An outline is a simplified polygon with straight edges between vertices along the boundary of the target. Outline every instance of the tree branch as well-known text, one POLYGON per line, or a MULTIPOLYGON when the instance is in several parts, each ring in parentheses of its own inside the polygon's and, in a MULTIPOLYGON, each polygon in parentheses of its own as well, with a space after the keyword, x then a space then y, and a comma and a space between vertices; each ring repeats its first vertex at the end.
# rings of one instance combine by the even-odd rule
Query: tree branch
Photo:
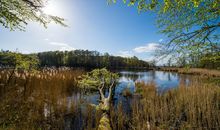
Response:
POLYGON ((101 96, 101 100, 103 100, 105 97, 103 91, 104 86, 104 82, 103 82, 98 89, 101 96))
POLYGON ((109 91, 108 100, 110 100, 112 93, 112 91, 115 81, 113 81, 109 88, 109 91))

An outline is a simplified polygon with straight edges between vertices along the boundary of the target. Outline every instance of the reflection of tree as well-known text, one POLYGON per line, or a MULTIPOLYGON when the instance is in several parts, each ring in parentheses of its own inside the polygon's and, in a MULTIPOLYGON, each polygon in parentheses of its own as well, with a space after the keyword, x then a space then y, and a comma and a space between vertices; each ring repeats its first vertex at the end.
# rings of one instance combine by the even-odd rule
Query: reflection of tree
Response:
POLYGON ((154 80, 156 79, 156 72, 154 71, 150 71, 149 74, 150 78, 151 76, 153 81, 154 80))
POLYGON ((125 79, 132 80, 134 82, 138 79, 142 79, 140 78, 144 77, 144 74, 136 73, 123 73, 122 72, 121 77, 127 78, 125 79))
POLYGON ((171 73, 168 73, 167 78, 168 76, 168 81, 171 81, 171 73))
POLYGON ((170 74, 174 77, 177 77, 177 73, 175 72, 170 74))

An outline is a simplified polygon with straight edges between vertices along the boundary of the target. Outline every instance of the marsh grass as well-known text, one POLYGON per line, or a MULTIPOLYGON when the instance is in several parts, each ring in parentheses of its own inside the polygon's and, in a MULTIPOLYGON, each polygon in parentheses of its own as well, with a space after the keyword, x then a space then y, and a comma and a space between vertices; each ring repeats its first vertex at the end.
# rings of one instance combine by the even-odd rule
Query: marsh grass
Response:
POLYGON ((132 106, 133 110, 133 125, 132 123, 133 128, 142 130, 143 129, 149 129, 148 126, 152 129, 220 129, 220 90, 219 86, 214 86, 207 84, 201 84, 197 81, 196 83, 185 86, 180 85, 179 88, 171 90, 161 95, 157 94, 156 85, 152 83, 147 84, 143 83, 137 83, 136 86, 141 94, 142 97, 141 100, 135 101, 132 106))
POLYGON ((177 72, 183 74, 191 74, 203 76, 214 77, 220 77, 220 70, 202 69, 204 68, 184 68, 168 67, 163 67, 159 70, 166 71, 177 72))
POLYGON ((64 116, 69 113, 73 112, 77 110, 77 103, 71 102, 68 106, 68 101, 66 97, 71 93, 70 90, 77 89, 77 77, 83 73, 81 70, 72 70, 64 68, 58 69, 51 69, 47 68, 43 70, 36 72, 16 71, 11 77, 12 71, 8 70, 1 70, 0 75, 0 87, 1 93, 0 100, 1 98, 0 109, 0 129, 20 129, 24 130, 39 129, 60 129, 64 128, 64 116))

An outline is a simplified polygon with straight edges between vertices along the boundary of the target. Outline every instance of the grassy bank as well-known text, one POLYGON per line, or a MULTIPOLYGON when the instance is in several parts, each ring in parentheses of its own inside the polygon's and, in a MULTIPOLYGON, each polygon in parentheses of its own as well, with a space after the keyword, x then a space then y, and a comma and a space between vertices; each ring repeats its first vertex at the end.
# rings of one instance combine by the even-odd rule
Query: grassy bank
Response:
POLYGON ((203 69, 201 68, 184 68, 168 67, 163 67, 158 70, 167 71, 176 72, 184 74, 190 74, 199 75, 213 77, 220 77, 220 70, 203 69))

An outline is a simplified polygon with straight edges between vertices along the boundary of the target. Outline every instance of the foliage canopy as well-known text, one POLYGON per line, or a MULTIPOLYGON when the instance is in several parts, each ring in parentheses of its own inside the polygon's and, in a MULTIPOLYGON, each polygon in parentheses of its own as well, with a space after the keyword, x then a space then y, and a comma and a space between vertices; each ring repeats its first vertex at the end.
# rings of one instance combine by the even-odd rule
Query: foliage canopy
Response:
POLYGON ((5 66, 11 67, 17 70, 18 69, 30 70, 34 70, 38 68, 39 62, 39 60, 37 56, 32 54, 33 55, 24 55, 20 53, 14 52, 4 51, 0 51, 0 66, 6 67, 5 66))
MULTIPOLYGON (((168 38, 162 45, 159 55, 173 54, 178 57, 194 55, 198 55, 210 53, 215 52, 220 52, 220 0, 123 0, 123 2, 129 6, 136 6, 139 12, 152 11, 156 12, 158 14, 157 20, 157 24, 160 29, 161 33, 166 35, 168 38)), ((116 2, 116 0, 107 0, 110 2, 116 2)))
POLYGON ((16 29, 20 30, 24 30, 29 21, 34 21, 40 23, 44 25, 44 27, 47 27, 47 24, 53 21, 64 26, 66 26, 64 23, 64 19, 57 16, 49 15, 44 13, 42 9, 46 5, 47 1, 48 0, 1 0, 0 3, 0 24, 1 24, 6 28, 10 28, 10 30, 16 30, 16 29))
POLYGON ((90 72, 89 72, 85 75, 82 76, 82 80, 79 81, 80 86, 85 89, 89 89, 98 90, 100 88, 109 88, 113 83, 114 85, 119 77, 118 74, 114 73, 113 73, 109 71, 105 68, 101 68, 103 69, 95 69, 90 72))

